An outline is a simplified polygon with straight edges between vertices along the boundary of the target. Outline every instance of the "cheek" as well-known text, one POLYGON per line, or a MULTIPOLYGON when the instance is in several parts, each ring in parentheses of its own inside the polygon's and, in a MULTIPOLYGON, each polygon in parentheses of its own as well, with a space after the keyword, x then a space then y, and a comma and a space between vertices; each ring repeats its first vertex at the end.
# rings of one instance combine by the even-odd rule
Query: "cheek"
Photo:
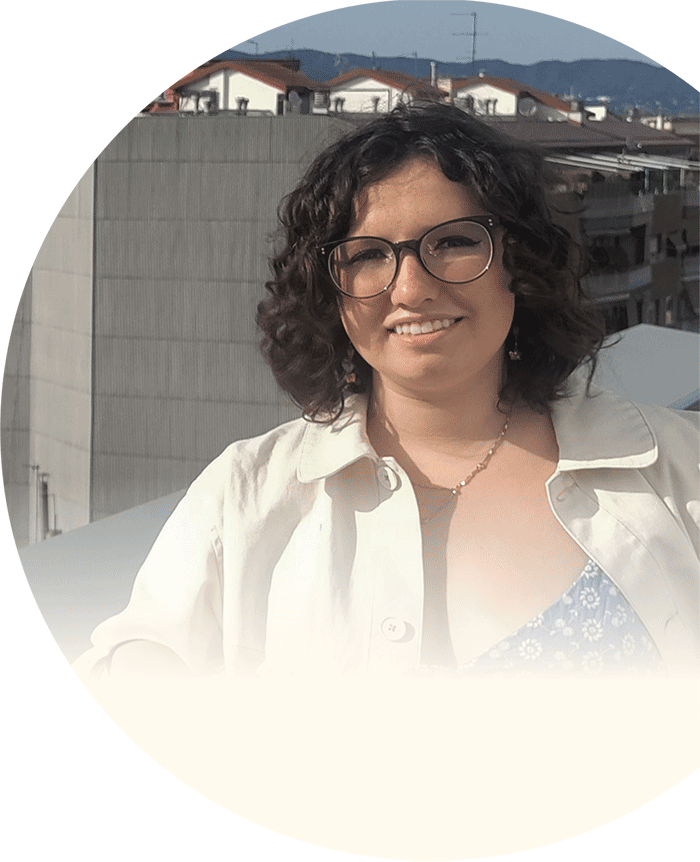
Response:
POLYGON ((346 333, 353 344, 358 349, 363 346, 369 346, 374 340, 377 334, 385 332, 381 324, 381 315, 377 313, 377 310, 365 307, 358 302, 349 308, 341 302, 339 306, 341 320, 346 333))

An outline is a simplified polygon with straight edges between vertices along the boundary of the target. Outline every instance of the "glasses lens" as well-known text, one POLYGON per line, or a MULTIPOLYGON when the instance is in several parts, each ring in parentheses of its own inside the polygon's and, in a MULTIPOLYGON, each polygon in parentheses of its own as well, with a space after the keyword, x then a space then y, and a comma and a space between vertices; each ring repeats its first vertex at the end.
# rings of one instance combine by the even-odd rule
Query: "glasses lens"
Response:
POLYGON ((381 239, 369 238, 349 239, 333 249, 329 259, 329 267, 332 278, 339 289, 350 296, 359 297, 368 297, 379 294, 391 283, 396 270, 395 258, 392 248, 381 239))
POLYGON ((477 223, 465 221, 441 225, 428 233, 423 239, 420 249, 421 260, 428 271, 437 278, 450 283, 464 283, 478 278, 488 267, 491 261, 493 249, 490 235, 485 227, 477 223))

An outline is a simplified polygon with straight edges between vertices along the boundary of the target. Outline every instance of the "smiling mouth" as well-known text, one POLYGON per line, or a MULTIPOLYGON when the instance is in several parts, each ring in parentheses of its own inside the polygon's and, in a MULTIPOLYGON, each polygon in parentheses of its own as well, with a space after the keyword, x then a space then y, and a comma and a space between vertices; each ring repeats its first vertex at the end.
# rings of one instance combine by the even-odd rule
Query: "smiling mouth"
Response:
POLYGON ((417 335, 435 332, 448 328, 463 318, 446 318, 441 320, 426 321, 421 323, 399 324, 393 329, 388 330, 400 335, 417 335))

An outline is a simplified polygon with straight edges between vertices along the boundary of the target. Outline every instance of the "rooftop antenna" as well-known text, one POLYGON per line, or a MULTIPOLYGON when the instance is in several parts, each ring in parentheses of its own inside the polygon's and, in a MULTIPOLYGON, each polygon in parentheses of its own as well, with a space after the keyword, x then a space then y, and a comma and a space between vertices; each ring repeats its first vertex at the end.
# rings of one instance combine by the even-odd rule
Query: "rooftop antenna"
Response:
MULTIPOLYGON (((477 35, 490 35, 486 32, 482 33, 477 33, 477 12, 471 12, 473 13, 451 13, 451 15, 465 16, 470 14, 473 19, 473 26, 471 32, 453 33, 453 36, 472 36, 472 51, 471 55, 472 77, 476 74, 475 70, 476 58, 476 39, 477 35)), ((468 57, 458 57, 457 60, 464 60, 468 57)))
POLYGON ((259 47, 258 42, 254 40, 251 39, 246 41, 244 44, 249 44, 247 43, 254 44, 255 46, 255 54, 257 57, 259 47))

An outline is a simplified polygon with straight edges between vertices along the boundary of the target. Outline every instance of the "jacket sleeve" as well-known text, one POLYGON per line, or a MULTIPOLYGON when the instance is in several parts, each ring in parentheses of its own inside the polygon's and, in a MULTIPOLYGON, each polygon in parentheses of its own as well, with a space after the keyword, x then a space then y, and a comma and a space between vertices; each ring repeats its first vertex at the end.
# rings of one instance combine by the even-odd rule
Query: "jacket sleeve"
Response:
POLYGON ((200 673, 214 673, 223 667, 221 561, 217 550, 220 546, 215 524, 202 523, 190 489, 164 526, 136 577, 129 603, 123 611, 100 624, 91 636, 93 647, 76 660, 73 667, 83 679, 108 671, 113 654, 123 644, 133 641, 144 641, 168 647, 190 670, 200 673))

